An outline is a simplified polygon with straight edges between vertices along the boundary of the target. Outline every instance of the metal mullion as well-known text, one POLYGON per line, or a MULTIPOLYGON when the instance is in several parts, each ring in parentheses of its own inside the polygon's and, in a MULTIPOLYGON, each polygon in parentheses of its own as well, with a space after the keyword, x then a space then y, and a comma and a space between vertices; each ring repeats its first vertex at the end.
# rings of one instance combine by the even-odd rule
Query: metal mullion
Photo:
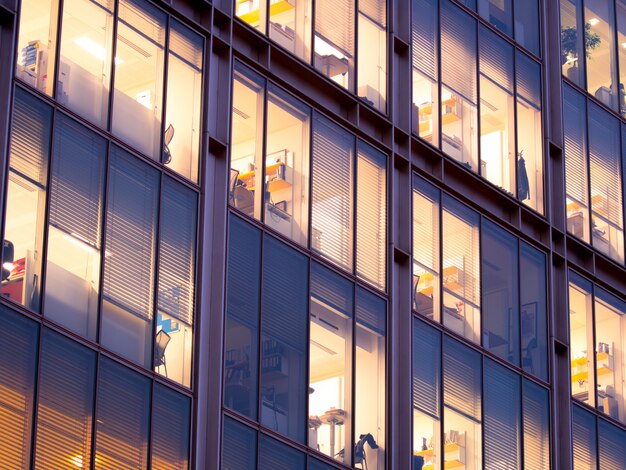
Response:
POLYGON ((89 469, 95 469, 96 451, 96 439, 98 403, 99 380, 100 372, 101 355, 99 351, 95 351, 95 369, 94 378, 93 401, 93 411, 91 423, 92 432, 90 438, 91 443, 90 454, 89 469))
MULTIPOLYGON (((356 357, 356 337, 357 311, 357 294, 358 286, 355 282, 353 286, 352 323, 351 342, 352 342, 350 350, 352 357, 349 359, 352 365, 351 376, 350 404, 351 412, 350 424, 351 428, 350 432, 351 436, 350 445, 350 452, 344 451, 344 460, 348 457, 350 465, 354 466, 355 457, 354 450, 356 440, 355 435, 357 407, 356 406, 356 389, 355 385, 356 381, 357 366, 356 357)), ((334 455, 330 457, 334 459, 334 455)))
POLYGON ((358 139, 355 136, 351 134, 353 149, 353 157, 352 180, 353 184, 351 197, 352 207, 352 239, 350 245, 352 251, 351 255, 352 261, 352 265, 350 271, 356 278, 357 276, 357 239, 358 235, 357 230, 358 219, 357 215, 358 209, 358 187, 357 189, 358 181, 359 151, 358 139))
POLYGON ((162 212, 164 195, 164 184, 165 176, 161 171, 159 174, 159 185, 157 189, 159 191, 157 213, 156 219, 154 224, 155 230, 155 245, 153 253, 154 255, 154 274, 152 298, 153 301, 152 306, 152 334, 151 341, 152 347, 150 353, 150 369, 154 376, 156 374, 162 375, 155 371, 155 367, 154 352, 156 344, 156 334, 159 302, 160 256, 160 252, 161 226, 163 222, 162 212))
POLYGON ((360 52, 359 45, 358 37, 359 27, 360 0, 354 0, 355 13, 354 14, 355 21, 354 26, 353 45, 353 67, 352 80, 350 80, 350 71, 348 71, 349 76, 348 83, 348 91, 352 93, 357 94, 358 84, 358 65, 360 52))
POLYGON ((166 34, 165 34, 163 66, 162 76, 163 78, 162 86, 161 105, 162 109, 161 116, 158 159, 161 164, 165 165, 164 158, 164 154, 165 144, 164 139, 165 129, 165 125, 167 117, 167 92, 169 81, 169 47, 171 31, 171 16, 167 14, 166 19, 165 28, 166 34))
POLYGON ((584 158, 585 162, 585 167, 587 179, 585 191, 587 196, 587 203, 588 219, 587 223, 589 232, 588 244, 593 247, 593 215, 591 191, 591 171, 590 164, 589 119, 589 104, 588 99, 584 97, 585 108, 584 112, 585 122, 584 133, 585 143, 584 148, 585 154, 584 158))
POLYGON ((307 247, 309 247, 310 251, 313 251, 313 235, 312 231, 313 227, 313 205, 312 201, 314 177, 313 172, 313 159, 315 158, 313 145, 315 128, 314 126, 314 122, 316 114, 310 107, 309 109, 309 153, 308 151, 309 158, 308 167, 309 165, 308 180, 308 199, 307 203, 308 207, 307 228, 307 247))
POLYGON ((480 48, 482 35, 480 34, 481 30, 481 26, 480 22, 474 19, 475 26, 476 52, 476 84, 477 90, 476 103, 477 121, 476 119, 477 127, 477 165, 476 174, 486 180, 486 176, 482 174, 482 163, 481 142, 482 138, 481 129, 482 126, 481 111, 482 106, 481 101, 481 79, 480 75, 481 69, 480 64, 481 52, 480 48))
POLYGON ((445 360, 444 348, 445 336, 441 330, 437 330, 439 338, 439 346, 440 366, 439 389, 438 395, 439 401, 438 405, 439 421, 439 437, 438 448, 439 454, 438 458, 440 467, 438 468, 444 469, 445 467, 444 451, 445 443, 445 434, 444 430, 445 424, 444 402, 445 398, 444 389, 444 377, 445 371, 444 358, 445 360))
MULTIPOLYGON (((437 21, 435 39, 436 43, 435 47, 437 56, 436 60, 437 84, 437 90, 436 103, 437 109, 436 113, 437 119, 437 142, 434 146, 441 151, 442 147, 442 87, 442 55, 441 40, 442 34, 441 22, 442 8, 441 1, 437 0, 437 21)), ((419 117, 418 119, 418 136, 419 134, 419 117)), ((431 141, 434 143, 434 136, 431 141)))
MULTIPOLYGON (((268 89, 269 83, 267 79, 263 76, 262 107, 262 122, 260 123, 261 133, 261 144, 257 141, 255 144, 255 154, 260 145, 261 173, 261 180, 258 185, 260 192, 258 199, 260 199, 259 217, 258 220, 264 224, 265 222, 265 202, 266 192, 269 187, 265 182, 266 176, 266 172, 267 136, 268 128, 267 124, 268 120, 268 89)), ((256 132, 258 137, 259 129, 258 131, 259 125, 257 122, 257 128, 256 132)), ((255 180, 255 190, 257 190, 257 183, 255 180)), ((257 109, 257 116, 259 114, 257 109)))
POLYGON ((523 376, 518 375, 520 387, 519 390, 519 398, 520 402, 519 415, 519 453, 518 464, 521 469, 525 469, 525 462, 524 441, 525 443, 524 432, 525 428, 524 423, 524 401, 525 379, 523 376))
MULTIPOLYGON (((581 88, 587 93, 587 82, 586 55, 586 43, 584 35, 585 23, 586 25, 585 16, 585 0, 580 0, 580 15, 575 18, 575 23, 578 27, 577 23, 579 18, 582 20, 582 37, 583 35, 582 43, 582 68, 583 74, 581 88)), ((580 61, 581 57, 578 57, 579 63, 579 69, 581 65, 580 61)), ((578 34, 578 28, 577 28, 577 36, 578 34)))
MULTIPOLYGON (((307 296, 308 301, 307 304, 307 314, 306 337, 306 342, 307 348, 305 370, 306 377, 305 396, 305 415, 306 417, 310 416, 309 411, 309 395, 308 391, 311 385, 310 374, 310 352, 311 340, 310 342, 311 334, 310 330, 311 320, 311 296, 312 262, 311 258, 307 258, 308 270, 308 278, 307 287, 308 291, 307 296)), ((308 419, 304 422, 305 428, 305 443, 308 449, 310 447, 308 429, 308 419)), ((308 469, 308 462, 307 467, 308 469)))
MULTIPOLYGON (((257 398, 256 416, 251 418, 258 423, 259 427, 261 423, 262 397, 262 375, 261 371, 262 357, 262 328, 263 318, 264 276, 265 254, 265 242, 266 236, 264 232, 259 230, 261 239, 260 242, 260 249, 259 284, 258 311, 257 346, 257 398)), ((257 459, 258 457, 258 450, 257 452, 257 459)))
MULTIPOLYGON (((517 78, 517 48, 513 45, 513 74, 512 78, 513 82, 513 107, 514 111, 513 115, 514 143, 514 161, 513 165, 514 181, 513 187, 514 191, 514 197, 519 201, 518 155, 519 151, 518 134, 518 101, 517 78)), ((543 76, 543 68, 540 64, 541 75, 543 76)), ((543 134, 543 118, 542 120, 542 136, 543 134)), ((521 353, 521 341, 520 343, 520 355, 521 353)), ((543 153, 543 142, 542 144, 542 155, 543 153)), ((543 115, 543 111, 541 111, 541 116, 543 115)), ((545 197, 544 199, 544 207, 545 205, 545 197)), ((545 180, 545 175, 543 177, 545 180)))
MULTIPOLYGON (((310 42, 309 46, 308 57, 306 57, 306 62, 311 65, 315 68, 314 58, 315 42, 316 20, 316 0, 307 0, 311 3, 310 16, 310 42)), ((305 17, 308 12, 305 11, 305 17)), ((305 22, 305 30, 306 28, 306 20, 305 22)))
POLYGON ((110 75, 108 95, 109 94, 106 130, 112 131, 112 120, 114 105, 116 81, 115 83, 116 67, 115 60, 117 52, 118 35, 117 35, 119 20, 119 2, 122 0, 115 0, 112 18, 111 60, 110 63, 110 75))
MULTIPOLYGON (((439 325, 443 325, 443 270, 442 268, 443 264, 444 250, 443 235, 444 231, 443 214, 443 195, 442 190, 435 186, 438 196, 438 206, 437 210, 438 214, 438 225, 437 235, 438 239, 435 241, 438 245, 438 279, 437 283, 439 288, 437 303, 437 317, 436 319, 433 311, 433 318, 439 325)), ((434 301, 432 305, 436 305, 434 301)))
MULTIPOLYGON (((593 370, 588 372, 588 380, 592 375, 593 379, 593 384, 589 379, 588 381, 589 387, 593 393, 593 407, 597 414, 598 412, 598 394, 597 385, 598 381, 597 376, 597 371, 596 342, 596 313, 595 309, 596 303, 596 294, 597 288, 594 282, 592 283, 591 290, 591 335, 591 348, 588 347, 588 359, 591 353, 592 358, 592 362, 591 362, 593 370)), ((589 347, 588 336, 587 338, 587 343, 589 347)))
POLYGON ((153 412, 154 402, 154 398, 156 385, 154 379, 150 379, 151 390, 150 391, 150 399, 148 421, 148 428, 147 451, 147 468, 150 469, 152 468, 152 443, 154 427, 153 426, 154 422, 153 418, 154 410, 153 412))
POLYGON ((39 384, 41 377, 41 370, 42 348, 43 332, 44 328, 43 324, 38 322, 37 324, 38 328, 38 340, 37 357, 35 365, 35 377, 33 386, 32 415, 30 420, 32 427, 30 432, 31 436, 30 445, 30 468, 34 468, 36 449, 36 437, 38 425, 38 414, 37 410, 39 401, 39 384))
POLYGON ((62 30, 62 21, 64 6, 64 0, 57 0, 58 2, 57 8, 56 27, 55 49, 54 53, 53 76, 53 82, 51 85, 51 92, 50 97, 56 99, 57 78, 59 73, 60 57, 61 42, 62 30))
MULTIPOLYGON (((484 424, 485 418, 484 395, 485 371, 485 365, 487 358, 481 353, 480 358, 481 374, 480 391, 479 395, 480 399, 480 423, 481 437, 480 441, 481 447, 481 463, 483 468, 485 468, 485 435, 484 424)), ((482 337, 482 330, 481 335, 482 337)))

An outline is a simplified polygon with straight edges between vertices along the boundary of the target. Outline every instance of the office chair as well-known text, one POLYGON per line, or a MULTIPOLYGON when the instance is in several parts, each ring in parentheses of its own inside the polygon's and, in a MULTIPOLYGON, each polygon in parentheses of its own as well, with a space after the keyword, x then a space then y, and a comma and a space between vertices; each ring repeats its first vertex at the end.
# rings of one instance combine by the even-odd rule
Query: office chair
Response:
POLYGON ((160 330, 156 335, 154 354, 154 367, 156 368, 162 365, 165 369, 165 376, 168 377, 167 370, 165 354, 165 350, 171 339, 171 336, 163 330, 160 330))
POLYGON ((232 168, 230 169, 229 186, 229 193, 228 195, 229 201, 232 205, 233 204, 234 194, 234 190, 236 186, 238 181, 239 171, 232 168))
POLYGON ((163 159, 162 163, 166 164, 170 163, 172 158, 171 153, 168 146, 173 138, 175 131, 174 127, 170 123, 164 134, 163 145, 163 159))

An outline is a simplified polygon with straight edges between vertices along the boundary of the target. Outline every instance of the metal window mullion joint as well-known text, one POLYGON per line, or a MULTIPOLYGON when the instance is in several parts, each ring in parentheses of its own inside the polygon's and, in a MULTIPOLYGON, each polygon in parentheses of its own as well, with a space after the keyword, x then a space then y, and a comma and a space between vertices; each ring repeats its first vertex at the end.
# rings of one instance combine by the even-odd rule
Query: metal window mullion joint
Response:
POLYGON ((113 123, 112 120, 115 96, 114 90, 116 85, 115 78, 116 73, 115 60, 114 60, 117 55, 117 39, 119 8, 119 0, 114 0, 114 8, 112 26, 112 36, 111 55, 112 59, 109 64, 110 78, 109 82, 107 124, 106 129, 111 132, 113 123))
POLYGON ((168 70, 169 72, 169 47, 171 31, 171 15, 166 15, 164 51, 162 78, 161 111, 160 134, 158 138, 159 142, 159 149, 158 154, 160 163, 165 165, 165 151, 164 138, 167 115, 167 93, 169 77, 168 70))
MULTIPOLYGON (((256 411, 256 416, 251 417, 257 422, 261 424, 262 396, 263 398, 262 387, 262 354, 263 350, 262 343, 262 331, 264 311, 263 307, 264 287, 265 244, 266 236, 264 232, 260 230, 260 251, 259 282, 260 290, 259 288, 258 306, 259 318, 257 330, 257 362, 256 366, 257 374, 257 394, 256 398, 257 402, 256 411)), ((259 464, 259 452, 257 452, 257 469, 259 464)), ((260 449, 260 440, 257 443, 257 449, 260 449)), ((259 432, 256 439, 260 439, 259 432)))

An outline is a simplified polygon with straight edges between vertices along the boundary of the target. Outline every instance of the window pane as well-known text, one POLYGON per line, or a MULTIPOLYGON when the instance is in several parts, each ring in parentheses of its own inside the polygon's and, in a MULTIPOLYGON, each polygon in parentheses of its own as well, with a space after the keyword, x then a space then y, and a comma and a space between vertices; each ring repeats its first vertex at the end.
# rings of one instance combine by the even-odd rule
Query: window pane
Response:
POLYGON ((27 83, 50 96, 52 95, 55 62, 57 30, 57 16, 58 4, 49 0, 23 0, 21 3, 18 48, 19 53, 17 61, 16 75, 27 83))
POLYGON ((157 206, 159 193, 159 173, 135 157, 113 146, 108 181, 108 192, 106 257, 104 269, 103 300, 101 343, 118 353, 149 368, 151 364, 153 301, 157 206))
POLYGON ((594 391, 593 356, 594 347, 592 333, 592 305, 591 284, 570 272, 569 297, 570 358, 571 366, 572 397, 585 402, 593 406, 595 397, 594 391))
POLYGON ((113 107, 112 130, 116 135, 150 157, 157 159, 161 153, 161 129, 164 69, 165 14, 148 2, 141 0, 120 0, 119 6, 117 30, 115 68, 115 89, 113 107))
POLYGON ((354 137, 348 133, 321 116, 315 114, 313 136, 312 221, 311 248, 336 263, 344 269, 352 271, 353 225, 353 167, 354 137))
POLYGON ((506 34, 512 37, 513 30, 512 11, 513 9, 512 0, 480 0, 478 3, 478 10, 479 14, 497 28, 506 34))
POLYGON ((314 66, 325 75, 345 88, 353 91, 354 85, 354 61, 355 11, 355 0, 316 0, 315 9, 314 66))
POLYGON ((541 56, 539 28, 540 27, 539 12, 539 2, 536 0, 514 0, 514 22, 515 40, 521 45, 525 47, 537 56, 541 56))
POLYGON ((267 6, 267 0, 243 0, 245 1, 236 2, 236 15, 244 21, 256 28, 261 32, 265 33, 267 6))
POLYGON ((316 263, 312 267, 311 282, 309 368, 309 402, 308 441, 309 446, 344 463, 349 463, 351 456, 339 451, 351 448, 351 436, 352 342, 353 308, 354 290, 353 283, 316 263))
POLYGON ((57 114, 52 164, 48 244, 46 268, 45 315, 87 338, 96 340, 101 254, 101 229, 104 177, 107 145, 105 140, 61 114, 57 114))
POLYGON ((441 4, 441 70, 442 90, 441 103, 442 125, 442 150, 453 158, 464 164, 469 169, 478 173, 477 126, 477 94, 476 71, 477 64, 476 23, 472 18, 455 6, 448 0, 441 4), (458 66, 464 64, 463 68, 458 66))
POLYGON ((360 98, 382 112, 386 112, 387 78, 387 37, 386 16, 387 4, 386 0, 363 0, 359 1, 358 30, 358 78, 357 93, 360 98))
POLYGON ((0 321, 4 326, 0 331, 0 406, 0 460, 6 468, 28 470, 30 463, 34 392, 36 373, 39 334, 37 324, 3 307, 0 307, 0 321))
POLYGON ((40 303, 41 262, 43 250, 44 220, 47 179, 51 134, 51 110, 38 99, 16 88, 11 133, 11 145, 4 234, 5 238, 4 243, 14 248, 3 250, 2 295, 11 299, 35 311, 39 311, 40 303))
POLYGON ((195 292, 196 232, 197 212, 197 197, 196 193, 166 176, 163 186, 160 219, 158 303, 157 326, 154 360, 155 370, 184 385, 190 386, 192 369, 195 292))
POLYGON ((312 1, 306 0, 294 0, 290 2, 284 1, 270 2, 269 20, 270 27, 269 34, 270 38, 306 62, 310 62, 311 46, 311 7, 312 1))
MULTIPOLYGON (((582 9, 581 0, 560 0, 560 7, 561 33, 561 51, 562 73, 570 80, 579 86, 584 87, 584 61, 582 23, 582 9)), ((585 31, 584 35, 586 42, 588 37, 591 38, 590 25, 585 27, 585 31)), ((594 37, 593 42, 597 42, 594 37)))
POLYGON ((624 363, 626 359, 626 312, 626 303, 597 288, 595 300, 596 367, 597 395, 597 408, 613 418, 622 422, 626 422, 625 405, 624 374, 624 363))
POLYGON ((151 468, 155 470, 184 470, 189 468, 190 399, 160 384, 154 384, 154 404, 152 412, 152 442, 151 451, 152 455, 151 468))
POLYGON ((508 193, 513 195, 516 191, 515 186, 516 165, 515 152, 515 132, 513 86, 514 69, 513 64, 513 48, 485 27, 481 26, 480 31, 480 85, 481 101, 480 108, 481 140, 481 175, 508 193))
POLYGON ((518 366, 520 355, 520 335, 518 259, 518 239, 489 221, 485 220, 483 224, 482 239, 482 261, 481 265, 482 293, 482 312, 483 346, 496 355, 518 366))
POLYGON ((521 359, 523 369, 546 381, 548 380, 547 322, 547 291, 546 256, 541 252, 521 242, 520 259, 521 338, 521 359))
POLYGON ((576 406, 572 406, 572 430, 573 452, 573 470, 584 470, 595 469, 597 464, 596 427, 596 418, 590 413, 576 406))
POLYGON ((258 470, 304 470, 306 467, 305 455, 295 449, 288 446, 267 436, 262 434, 260 438, 259 453, 259 461, 258 470))
POLYGON ((444 196, 443 227, 443 323, 450 329, 476 343, 480 343, 480 282, 479 233, 479 215, 450 197, 444 196))
POLYGON ((357 233, 356 244, 357 259, 356 263, 357 275, 363 278, 382 290, 386 288, 387 206, 387 156, 366 144, 359 142, 358 147, 357 170, 357 197, 356 202, 357 216, 356 229, 357 233))
POLYGON ((257 432, 230 418, 226 417, 224 421, 224 427, 222 443, 222 453, 221 468, 224 470, 256 470, 257 452, 257 432))
POLYGON ((412 79, 413 83, 412 92, 412 131, 436 147, 439 147, 439 120, 437 108, 438 104, 438 66, 437 62, 438 56, 438 0, 412 0, 412 79))
POLYGON ((516 53, 517 131, 518 150, 517 155, 517 198, 539 213, 543 213, 544 209, 543 184, 543 151, 541 77, 541 69, 540 65, 518 50, 516 53))
POLYGON ((355 378, 355 435, 354 465, 362 464, 365 459, 369 470, 383 470, 385 466, 385 436, 386 410, 387 404, 385 396, 386 357, 385 353, 386 317, 386 302, 361 288, 357 286, 356 299, 356 326, 355 365, 356 369, 355 378))
POLYGON ((38 381, 37 436, 35 462, 34 469, 61 469, 90 468, 95 378, 95 353, 45 328, 43 336, 40 366, 41 370, 38 381))
POLYGON ((150 380, 121 366, 106 358, 101 358, 99 373, 96 428, 96 445, 95 468, 105 470, 126 470, 130 468, 147 469, 151 384, 150 380))
POLYGON ((200 122, 202 102, 202 81, 204 45, 202 37, 187 28, 177 21, 172 19, 170 25, 170 35, 168 64, 167 104, 163 148, 162 162, 183 176, 198 183, 198 176, 200 136, 200 122))
POLYGON ((563 93, 564 152, 565 156, 567 219, 567 231, 573 235, 585 241, 590 243, 589 226, 588 180, 588 171, 586 127, 586 99, 572 88, 564 84, 563 93))
POLYGON ((486 360, 485 370, 484 409, 484 438, 485 468, 521 468, 521 437, 520 422, 521 418, 520 381, 520 376, 490 360, 486 360))
POLYGON ((261 380, 261 424, 302 443, 305 443, 306 417, 305 413, 306 381, 306 362, 308 299, 308 259, 273 238, 266 236, 264 247, 262 335, 261 380))
POLYGON ((626 460, 626 448, 623 443, 626 442, 626 432, 600 419, 598 424, 599 430, 599 467, 603 470, 619 470, 623 468, 626 460))
POLYGON ((593 104, 589 108, 589 156, 592 223, 591 237, 593 246, 600 251, 620 263, 624 262, 623 212, 621 181, 619 121, 593 104))
POLYGON ((333 470, 336 468, 329 465, 320 461, 309 456, 308 461, 308 470, 333 470))
POLYGON ((548 391, 528 380, 523 379, 523 391, 522 395, 524 440, 524 468, 527 470, 542 470, 550 467, 550 415, 549 396, 548 391))
POLYGON ((264 83, 262 78, 242 67, 236 67, 234 72, 233 89, 232 128, 231 143, 231 162, 229 190, 229 204, 248 215, 260 220, 261 191, 254 191, 262 186, 263 151, 262 147, 263 143, 264 83))
POLYGON ((257 419, 258 344, 261 262, 261 237, 259 231, 235 216, 231 216, 229 222, 227 296, 225 344, 224 349, 225 372, 224 405, 252 419, 257 419))
POLYGON ((413 309, 419 313, 437 321, 440 321, 440 283, 439 279, 440 251, 440 190, 414 175, 413 180, 413 286, 412 292, 413 298, 413 309))
POLYGON ((287 95, 274 86, 270 86, 268 91, 265 169, 265 205, 264 222, 268 225, 284 235, 305 246, 307 242, 309 198, 309 184, 310 109, 287 95))
POLYGON ((64 0, 63 5, 63 13, 59 73, 56 95, 57 101, 65 105, 83 117, 102 127, 107 127, 110 81, 111 75, 113 20, 114 0, 64 0))

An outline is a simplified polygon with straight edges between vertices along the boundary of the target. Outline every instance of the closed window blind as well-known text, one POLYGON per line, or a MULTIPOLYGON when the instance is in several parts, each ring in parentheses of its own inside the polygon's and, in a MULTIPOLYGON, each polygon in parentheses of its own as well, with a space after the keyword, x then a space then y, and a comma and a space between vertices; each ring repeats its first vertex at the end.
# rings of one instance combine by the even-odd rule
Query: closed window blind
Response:
POLYGON ((222 443, 222 451, 221 468, 224 470, 257 470, 256 461, 257 436, 255 431, 242 424, 230 418, 226 417, 224 423, 224 429, 222 443))
POLYGON ((440 195, 438 189, 418 177, 414 177, 413 188, 413 257, 421 264, 435 271, 438 271, 439 265, 439 217, 440 195))
POLYGON ((587 470, 596 468, 597 456, 595 418, 592 414, 576 406, 572 406, 572 434, 573 456, 573 466, 574 470, 587 470))
POLYGON ((515 373, 498 365, 493 361, 487 360, 485 367, 484 434, 484 458, 485 468, 521 468, 520 447, 520 377, 515 373))
POLYGON ((325 40, 338 49, 346 56, 350 57, 354 56, 355 4, 354 0, 317 0, 315 3, 315 32, 325 40))
POLYGON ((41 369, 38 385, 39 390, 35 464, 35 469, 69 469, 71 463, 76 467, 89 468, 90 464, 95 378, 95 353, 79 344, 45 328, 43 336, 41 358, 41 369))
POLYGON ((387 159, 385 155, 367 145, 360 142, 358 146, 357 173, 357 197, 356 206, 357 212, 356 233, 357 275, 369 281, 384 291, 386 284, 386 262, 387 198, 386 167, 387 159))
POLYGON ((441 66, 442 82, 444 86, 461 95, 467 100, 473 103, 477 103, 476 62, 476 21, 449 1, 444 1, 441 5, 441 66))
POLYGON ((56 125, 51 178, 50 213, 50 224, 95 248, 100 249, 102 208, 102 199, 106 150, 106 141, 69 118, 59 115, 56 125))
POLYGON ((626 446, 623 444, 626 443, 626 431, 620 429, 600 419, 598 423, 599 445, 599 467, 603 470, 623 470, 626 460, 626 446))
POLYGON ((203 61, 203 54, 204 50, 202 37, 191 30, 174 19, 171 19, 170 28, 169 51, 192 68, 201 73, 203 61))
POLYGON ((259 470, 304 470, 306 466, 304 454, 284 444, 273 439, 266 435, 262 434, 260 438, 259 453, 259 470))
POLYGON ((550 468, 550 450, 549 446, 550 442, 549 428, 550 412, 548 391, 528 380, 523 379, 523 418, 524 440, 524 468, 527 470, 541 470, 550 468))
POLYGON ((313 263, 311 271, 311 297, 318 300, 322 303, 340 312, 347 317, 353 317, 353 283, 339 275, 317 263, 313 263))
POLYGON ((171 179, 166 177, 163 186, 163 193, 161 205, 159 253, 159 309, 189 325, 193 325, 194 315, 196 239, 197 207, 197 198, 196 193, 171 179))
POLYGON ((13 313, 4 307, 0 307, 0 321, 3 326, 0 330, 0 460, 2 467, 9 469, 29 469, 34 387, 36 372, 38 341, 39 334, 37 325, 20 314, 13 313))
MULTIPOLYGON (((120 0, 118 14, 119 20, 132 27, 132 29, 154 43, 160 45, 164 45, 165 41, 165 34, 166 14, 155 6, 144 0, 120 0)), ((124 41, 124 37, 119 39, 124 41)))
POLYGON ((48 106, 44 105, 42 101, 16 87, 14 106, 11 139, 10 168, 33 183, 45 187, 47 183, 47 177, 48 159, 50 151, 50 146, 52 111, 48 106))
POLYGON ((435 329, 414 318, 413 326, 413 406, 418 409, 427 413, 434 417, 439 417, 439 394, 441 379, 441 361, 440 357, 441 345, 441 335, 435 329))
POLYGON ((444 357, 443 361, 444 381, 444 401, 445 405, 478 421, 481 421, 481 390, 482 372, 481 355, 451 338, 445 337, 444 342, 444 357))
POLYGON ((527 55, 516 49, 516 76, 517 96, 521 98, 535 108, 541 110, 541 66, 527 55))
POLYGON ((513 58, 514 54, 513 47, 508 44, 497 35, 482 25, 480 28, 479 59, 480 74, 487 77, 495 84, 513 94, 513 81, 514 73, 513 58))
POLYGON ((364 14, 384 28, 386 27, 386 16, 387 4, 386 0, 359 0, 358 4, 360 13, 364 14))
POLYGON ((311 245, 313 250, 318 252, 348 270, 352 271, 353 219, 353 165, 354 137, 323 117, 316 115, 313 122, 312 202, 312 224, 311 245))
POLYGON ((152 417, 152 444, 151 448, 152 456, 151 466, 152 470, 185 470, 189 468, 189 443, 190 421, 190 399, 160 384, 155 384, 152 417))
POLYGON ((356 296, 356 319, 357 323, 382 336, 386 335, 386 302, 382 299, 360 287, 357 287, 356 296))
POLYGON ((158 172, 131 155, 113 146, 109 176, 107 220, 107 242, 104 274, 103 295, 110 301, 142 317, 152 318, 154 274, 154 259, 157 209, 159 190, 159 176, 158 172))
POLYGON ((436 0, 413 0, 412 29, 412 62, 413 66, 432 80, 436 80, 437 76, 437 39, 438 9, 436 0))
POLYGON ((586 111, 586 98, 564 83, 563 92, 564 150, 565 154, 566 192, 568 196, 584 207, 588 207, 588 192, 586 134, 586 125, 585 121, 586 111))
POLYGON ((131 468, 147 468, 151 384, 150 380, 121 366, 106 358, 102 358, 100 367, 98 389, 96 431, 96 447, 95 468, 105 470, 127 470, 131 468))

